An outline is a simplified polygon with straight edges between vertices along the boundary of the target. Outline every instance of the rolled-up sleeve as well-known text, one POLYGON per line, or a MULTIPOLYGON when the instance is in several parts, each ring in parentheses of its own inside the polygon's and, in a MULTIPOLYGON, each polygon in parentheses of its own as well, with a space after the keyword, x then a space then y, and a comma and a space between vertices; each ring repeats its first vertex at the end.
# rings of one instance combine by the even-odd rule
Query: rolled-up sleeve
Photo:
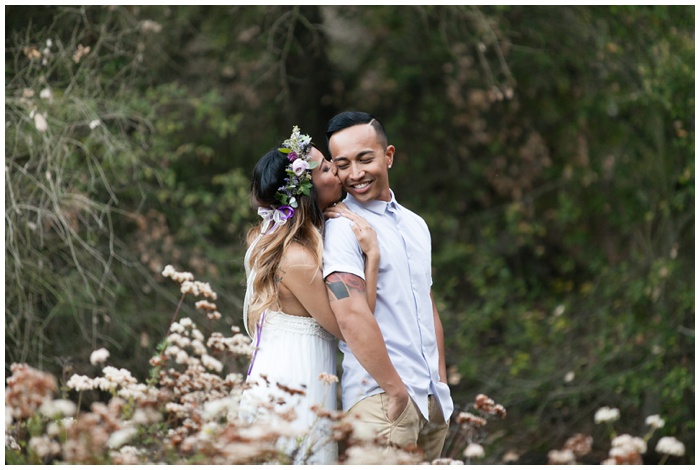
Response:
POLYGON ((325 278, 334 272, 343 272, 353 274, 365 280, 364 267, 364 258, 363 253, 355 235, 352 230, 352 222, 348 219, 340 216, 339 218, 327 220, 325 224, 323 259, 323 277, 325 278))

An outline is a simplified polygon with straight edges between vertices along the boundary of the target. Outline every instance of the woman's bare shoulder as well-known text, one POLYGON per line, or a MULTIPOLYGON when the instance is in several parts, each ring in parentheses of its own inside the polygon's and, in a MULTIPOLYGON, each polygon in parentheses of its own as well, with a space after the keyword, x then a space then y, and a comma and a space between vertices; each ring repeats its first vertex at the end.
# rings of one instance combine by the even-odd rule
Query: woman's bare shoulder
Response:
POLYGON ((316 267, 317 263, 310 249, 297 242, 293 242, 286 248, 280 264, 282 268, 305 267, 316 267))

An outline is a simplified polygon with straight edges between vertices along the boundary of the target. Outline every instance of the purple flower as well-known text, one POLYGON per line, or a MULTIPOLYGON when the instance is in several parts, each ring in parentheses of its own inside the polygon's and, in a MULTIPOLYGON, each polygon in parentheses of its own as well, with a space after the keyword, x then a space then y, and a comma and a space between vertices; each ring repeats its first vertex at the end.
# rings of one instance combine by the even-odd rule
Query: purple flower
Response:
POLYGON ((298 159, 298 156, 296 152, 292 151, 287 155, 288 160, 291 162, 293 162, 298 159))

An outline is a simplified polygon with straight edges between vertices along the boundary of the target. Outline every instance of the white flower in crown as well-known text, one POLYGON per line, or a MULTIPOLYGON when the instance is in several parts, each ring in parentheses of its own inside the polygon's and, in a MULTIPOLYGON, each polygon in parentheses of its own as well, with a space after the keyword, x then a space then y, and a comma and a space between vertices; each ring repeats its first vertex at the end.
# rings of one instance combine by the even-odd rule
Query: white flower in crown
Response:
POLYGON ((305 160, 298 158, 292 164, 292 169, 294 173, 298 176, 301 176, 305 171, 309 169, 309 163, 305 160))

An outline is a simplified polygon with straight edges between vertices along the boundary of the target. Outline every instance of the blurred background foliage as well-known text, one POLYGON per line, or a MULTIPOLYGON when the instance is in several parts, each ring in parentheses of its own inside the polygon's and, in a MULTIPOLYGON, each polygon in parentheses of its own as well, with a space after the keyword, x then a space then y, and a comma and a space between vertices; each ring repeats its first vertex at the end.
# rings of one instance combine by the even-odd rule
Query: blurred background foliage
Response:
POLYGON ((622 411, 618 431, 642 436, 645 416, 659 413, 667 422, 662 434, 681 438, 689 452, 677 463, 694 463, 695 410, 694 341, 694 6, 498 6, 140 6, 110 7, 7 6, 5 61, 5 366, 22 361, 65 377, 73 373, 95 374, 86 357, 97 347, 108 347, 115 363, 145 377, 151 354, 165 332, 180 295, 159 274, 167 263, 192 272, 219 292, 219 308, 230 325, 241 325, 243 235, 255 218, 249 204, 249 176, 257 158, 284 139, 296 123, 325 150, 324 125, 339 110, 365 110, 383 119, 397 154, 390 181, 400 201, 425 217, 433 236, 434 291, 444 326, 451 386, 458 409, 483 392, 505 406, 509 414, 488 436, 486 463, 498 463, 509 450, 519 455, 521 463, 546 463, 546 454, 577 432, 591 433, 600 447, 591 457, 593 464, 605 459, 606 430, 592 423, 596 408, 611 405, 622 411))

